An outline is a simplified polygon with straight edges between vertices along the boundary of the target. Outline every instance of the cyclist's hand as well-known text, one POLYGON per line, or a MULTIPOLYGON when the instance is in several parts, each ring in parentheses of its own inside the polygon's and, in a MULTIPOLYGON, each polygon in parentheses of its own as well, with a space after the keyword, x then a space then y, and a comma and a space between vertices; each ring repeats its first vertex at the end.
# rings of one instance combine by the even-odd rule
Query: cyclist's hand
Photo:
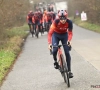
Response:
POLYGON ((67 41, 67 45, 70 46, 71 46, 71 42, 69 41, 67 41))
POLYGON ((53 48, 51 46, 53 45, 49 44, 48 47, 49 51, 50 50, 53 48))
POLYGON ((69 48, 69 50, 70 52, 72 47, 71 46, 71 42, 69 41, 67 41, 67 44, 69 48))

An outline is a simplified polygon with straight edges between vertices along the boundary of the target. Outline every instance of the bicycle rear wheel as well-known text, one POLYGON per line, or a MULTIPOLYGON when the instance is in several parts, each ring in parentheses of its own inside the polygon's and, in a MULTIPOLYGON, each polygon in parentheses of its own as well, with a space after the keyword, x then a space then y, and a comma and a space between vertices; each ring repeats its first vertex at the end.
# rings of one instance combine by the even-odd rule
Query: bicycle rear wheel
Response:
POLYGON ((32 37, 34 36, 34 31, 31 31, 32 37))
POLYGON ((31 30, 32 38, 34 35, 34 30, 32 24, 31 25, 31 30))
POLYGON ((36 31, 36 36, 38 39, 39 32, 37 28, 36 31))
POLYGON ((41 33, 44 34, 44 30, 42 25, 41 28, 41 33))
POLYGON ((59 57, 61 58, 62 66, 62 71, 64 72, 61 73, 64 79, 64 82, 68 85, 66 86, 70 87, 69 75, 68 72, 67 65, 64 59, 64 56, 62 55, 59 57))

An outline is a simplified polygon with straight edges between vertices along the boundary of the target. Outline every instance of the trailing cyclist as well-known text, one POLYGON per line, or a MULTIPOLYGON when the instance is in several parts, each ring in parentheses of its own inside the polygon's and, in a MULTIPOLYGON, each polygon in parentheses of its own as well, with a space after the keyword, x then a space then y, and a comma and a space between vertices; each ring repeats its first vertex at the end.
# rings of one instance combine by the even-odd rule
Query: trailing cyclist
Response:
POLYGON ((27 24, 28 22, 30 33, 31 31, 31 24, 33 28, 32 16, 33 17, 34 16, 33 11, 29 11, 28 15, 27 16, 27 24))
POLYGON ((53 19, 54 21, 56 17, 56 13, 53 11, 51 11, 51 12, 53 19))
POLYGON ((43 20, 43 29, 44 27, 46 32, 46 18, 47 10, 45 8, 43 15, 42 22, 43 20))
MULTIPOLYGON (((68 44, 69 42, 69 45, 73 35, 72 31, 73 27, 73 25, 72 21, 67 18, 68 15, 66 11, 64 10, 60 10, 58 13, 58 17, 60 18, 56 19, 55 19, 50 28, 48 34, 48 45, 49 43, 48 48, 51 49, 51 45, 56 46, 60 43, 58 42, 61 41, 63 45, 64 44, 68 44)), ((63 46, 65 53, 67 65, 69 74, 69 78, 72 78, 73 77, 73 73, 71 71, 71 57, 69 51, 69 47, 70 46, 67 45, 63 46)), ((55 69, 59 69, 59 66, 57 60, 57 51, 58 49, 57 48, 53 48, 53 53, 54 65, 55 69)))
POLYGON ((41 34, 41 36, 43 32, 44 34, 43 25, 43 13, 40 11, 38 11, 38 14, 40 18, 40 24, 41 34))
POLYGON ((51 12, 47 12, 45 18, 44 19, 46 24, 46 28, 47 32, 48 32, 51 25, 53 21, 53 17, 51 12))
POLYGON ((40 26, 41 20, 39 15, 37 11, 33 14, 35 15, 32 17, 32 21, 33 23, 35 28, 34 28, 37 38, 40 30, 40 26))

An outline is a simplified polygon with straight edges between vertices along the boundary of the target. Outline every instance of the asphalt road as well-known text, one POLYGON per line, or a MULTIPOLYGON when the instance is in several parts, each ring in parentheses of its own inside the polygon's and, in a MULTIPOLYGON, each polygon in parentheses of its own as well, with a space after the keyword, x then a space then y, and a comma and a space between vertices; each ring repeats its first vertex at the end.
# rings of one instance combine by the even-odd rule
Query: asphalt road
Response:
POLYGON ((70 79, 71 86, 69 89, 67 86, 64 82, 64 81, 61 75, 58 70, 55 70, 53 66, 53 59, 48 49, 47 38, 47 33, 46 33, 42 36, 41 36, 37 39, 36 37, 32 38, 31 35, 29 35, 26 41, 22 51, 14 66, 12 70, 8 75, 2 86, 1 85, 0 90, 100 90, 100 69, 96 67, 96 63, 94 66, 91 62, 93 62, 97 61, 100 66, 100 61, 99 54, 97 54, 91 55, 94 53, 99 53, 100 51, 100 34, 81 28, 75 25, 74 26, 73 34, 72 47, 73 47, 70 53, 71 53, 72 59, 72 71, 74 75, 74 78, 70 79), (93 86, 99 86, 99 88, 93 88, 93 86), (94 46, 95 45, 97 46, 94 46))

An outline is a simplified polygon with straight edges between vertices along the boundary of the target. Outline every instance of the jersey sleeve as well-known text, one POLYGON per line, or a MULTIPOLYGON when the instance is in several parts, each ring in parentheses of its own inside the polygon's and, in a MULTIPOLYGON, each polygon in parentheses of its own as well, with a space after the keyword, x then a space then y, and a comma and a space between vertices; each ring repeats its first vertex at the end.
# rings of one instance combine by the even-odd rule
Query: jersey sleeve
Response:
POLYGON ((48 34, 48 44, 51 44, 52 42, 52 35, 54 31, 56 28, 55 22, 53 22, 50 27, 48 34))
POLYGON ((67 21, 69 22, 68 35, 68 40, 71 41, 72 39, 73 34, 72 29, 73 31, 73 24, 71 20, 67 21))
POLYGON ((32 22, 35 23, 34 16, 32 18, 32 22))

